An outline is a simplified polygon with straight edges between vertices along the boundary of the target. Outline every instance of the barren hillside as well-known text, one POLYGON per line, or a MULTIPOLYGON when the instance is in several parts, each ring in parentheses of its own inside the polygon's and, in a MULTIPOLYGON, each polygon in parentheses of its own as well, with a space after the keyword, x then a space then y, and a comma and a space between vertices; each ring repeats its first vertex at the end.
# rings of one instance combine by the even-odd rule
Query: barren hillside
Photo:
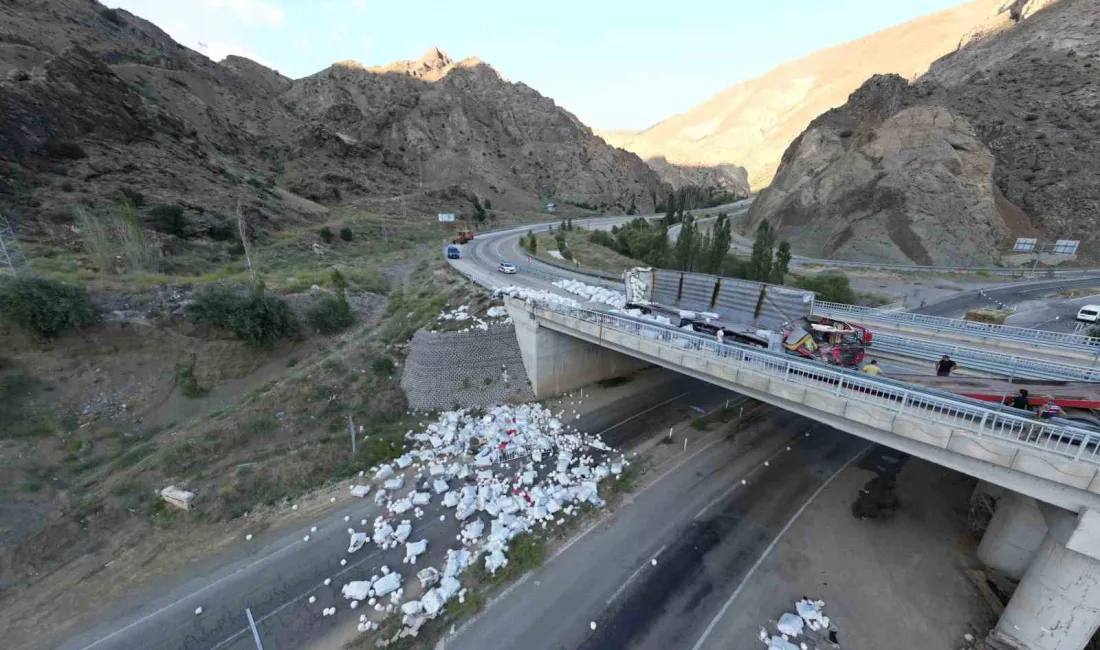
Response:
POLYGON ((737 164, 747 169, 749 183, 755 190, 770 184, 786 146, 818 115, 843 103, 871 75, 893 73, 912 80, 925 72, 933 61, 953 51, 976 34, 1001 28, 1010 22, 1006 8, 1013 0, 977 0, 893 27, 858 40, 812 54, 801 59, 782 64, 761 77, 737 84, 684 113, 671 117, 642 132, 604 132, 600 134, 610 143, 634 152, 644 159, 663 157, 670 163, 685 165, 737 164))
POLYGON ((408 205, 470 213, 473 199, 489 199, 497 210, 536 211, 547 201, 611 212, 652 209, 665 186, 636 156, 608 146, 573 116, 529 87, 502 79, 491 67, 474 59, 455 63, 435 48, 419 60, 370 69, 347 61, 296 82, 240 56, 215 62, 178 44, 156 26, 125 11, 109 10, 94 0, 10 0, 0 4, 0 184, 0 211, 12 215, 23 237, 72 243, 69 225, 76 209, 93 212, 112 208, 124 190, 146 196, 146 203, 180 203, 202 234, 233 212, 239 200, 251 223, 268 228, 309 220, 316 209, 296 199, 293 192, 326 206, 403 197, 408 205))

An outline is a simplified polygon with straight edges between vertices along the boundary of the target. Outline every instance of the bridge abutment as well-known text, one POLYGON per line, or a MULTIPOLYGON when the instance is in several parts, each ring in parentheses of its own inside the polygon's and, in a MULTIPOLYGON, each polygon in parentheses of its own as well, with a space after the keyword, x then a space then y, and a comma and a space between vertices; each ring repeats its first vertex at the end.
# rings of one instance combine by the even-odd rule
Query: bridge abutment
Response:
POLYGON ((522 307, 518 308, 505 301, 513 320, 523 362, 536 400, 568 392, 597 381, 623 376, 649 366, 647 362, 541 326, 530 311, 522 307))

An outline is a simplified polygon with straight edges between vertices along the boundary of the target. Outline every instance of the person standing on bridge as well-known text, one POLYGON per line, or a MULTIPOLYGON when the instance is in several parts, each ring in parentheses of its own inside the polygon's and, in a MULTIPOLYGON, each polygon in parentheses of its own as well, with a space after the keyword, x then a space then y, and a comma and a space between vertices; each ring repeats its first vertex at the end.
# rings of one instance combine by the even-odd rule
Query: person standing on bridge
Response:
POLYGON ((937 376, 946 377, 950 376, 951 372, 958 367, 958 364, 949 358, 950 357, 945 353, 937 363, 936 368, 937 376))
POLYGON ((1030 410, 1029 395, 1028 391, 1025 389, 1020 389, 1018 394, 1011 399, 1011 407, 1022 410, 1030 410))
POLYGON ((716 337, 719 345, 724 344, 724 340, 725 334, 723 328, 719 327, 716 332, 716 337))
POLYGON ((883 372, 880 367, 877 363, 877 360, 872 360, 862 368, 862 372, 874 376, 882 376, 883 372))

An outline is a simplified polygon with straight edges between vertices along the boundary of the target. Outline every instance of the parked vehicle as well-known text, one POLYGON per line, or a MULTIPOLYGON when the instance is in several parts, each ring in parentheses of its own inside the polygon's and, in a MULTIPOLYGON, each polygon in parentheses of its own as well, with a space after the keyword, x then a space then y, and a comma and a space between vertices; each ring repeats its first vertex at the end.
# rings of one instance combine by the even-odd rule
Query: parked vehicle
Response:
POLYGON ((505 274, 516 274, 517 270, 515 264, 506 262, 501 262, 498 267, 498 271, 505 274))
POLYGON ((474 239, 474 231, 467 229, 463 229, 458 231, 454 240, 453 241, 454 244, 465 244, 474 239))
POLYGON ((1085 305, 1079 309, 1076 318, 1077 321, 1088 323, 1097 323, 1100 319, 1100 305, 1085 305))
POLYGON ((449 245, 446 249, 446 255, 447 259, 460 259, 460 250, 458 246, 454 245, 449 245))

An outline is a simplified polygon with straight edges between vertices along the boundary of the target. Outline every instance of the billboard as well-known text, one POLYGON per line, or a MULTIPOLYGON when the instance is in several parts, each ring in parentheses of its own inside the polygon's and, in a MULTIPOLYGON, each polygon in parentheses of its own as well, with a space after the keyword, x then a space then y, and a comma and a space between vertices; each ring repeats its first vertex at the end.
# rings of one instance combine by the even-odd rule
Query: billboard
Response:
POLYGON ((1033 238, 1018 238, 1015 243, 1013 248, 1013 252, 1024 253, 1034 252, 1037 244, 1037 239, 1033 238))
POLYGON ((455 222, 455 214, 451 213, 439 213, 438 218, 439 222, 455 222))
POLYGON ((1079 240, 1057 240, 1054 246, 1053 253, 1058 254, 1064 254, 1071 255, 1076 254, 1079 246, 1079 240))

